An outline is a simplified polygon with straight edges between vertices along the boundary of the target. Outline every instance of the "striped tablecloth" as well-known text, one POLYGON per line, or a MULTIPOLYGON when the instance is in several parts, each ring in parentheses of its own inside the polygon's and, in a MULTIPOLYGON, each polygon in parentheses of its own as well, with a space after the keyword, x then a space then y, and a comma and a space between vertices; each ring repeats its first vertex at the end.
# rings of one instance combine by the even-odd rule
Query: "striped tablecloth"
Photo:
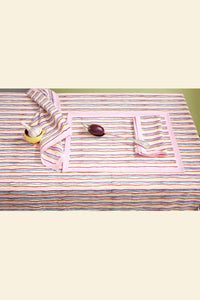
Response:
MULTIPOLYGON (((40 158, 39 148, 28 144, 23 137, 23 129, 20 122, 24 121, 30 123, 38 108, 36 103, 32 101, 25 93, 0 93, 0 210, 66 210, 85 209, 108 210, 197 210, 200 205, 200 141, 183 94, 83 94, 77 93, 59 94, 63 114, 72 125, 72 136, 67 145, 69 149, 66 153, 69 159, 63 173, 54 171, 42 165, 40 158), (167 147, 167 158, 153 158, 141 157, 134 154, 134 147, 130 142, 134 131, 129 118, 131 114, 149 114, 152 118, 158 115, 157 111, 169 116, 171 127, 180 158, 177 170, 177 162, 176 151, 168 137, 169 133, 164 122, 165 133, 164 137, 167 147), (121 135, 127 138, 131 138, 126 141, 109 137, 101 139, 91 138, 81 125, 81 122, 102 124, 108 132, 121 135), (172 167, 172 173, 168 167, 172 167), (153 170, 149 167, 154 166, 153 170)), ((144 136, 148 136, 148 131, 155 120, 151 119, 146 123, 144 116, 144 136)))

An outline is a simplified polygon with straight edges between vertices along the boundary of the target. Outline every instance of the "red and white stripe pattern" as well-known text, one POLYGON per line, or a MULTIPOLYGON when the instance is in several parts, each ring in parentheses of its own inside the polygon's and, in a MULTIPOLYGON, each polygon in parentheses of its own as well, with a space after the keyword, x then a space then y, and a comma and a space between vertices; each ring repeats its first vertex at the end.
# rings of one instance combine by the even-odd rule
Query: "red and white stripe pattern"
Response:
POLYGON ((30 89, 26 94, 39 105, 39 109, 30 125, 39 125, 47 131, 40 143, 40 148, 41 160, 44 165, 48 167, 57 171, 62 167, 64 158, 64 154, 65 140, 70 134, 71 130, 66 120, 63 116, 60 107, 60 103, 58 95, 52 91, 47 89, 30 89))

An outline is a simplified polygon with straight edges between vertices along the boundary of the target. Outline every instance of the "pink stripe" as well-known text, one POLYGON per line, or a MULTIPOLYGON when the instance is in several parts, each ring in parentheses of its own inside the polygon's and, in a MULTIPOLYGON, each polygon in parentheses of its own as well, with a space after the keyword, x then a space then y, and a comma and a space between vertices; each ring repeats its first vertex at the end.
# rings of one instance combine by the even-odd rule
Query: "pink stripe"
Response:
MULTIPOLYGON (((70 135, 66 138, 65 147, 64 155, 63 166, 63 172, 67 172, 69 167, 70 152, 71 136, 71 132, 70 132, 70 135)), ((71 113, 68 113, 67 121, 70 127, 70 131, 71 131, 71 130, 72 124, 72 117, 71 113)))
POLYGON ((173 131, 169 115, 167 112, 166 116, 166 120, 169 131, 170 137, 172 141, 172 143, 174 147, 175 156, 177 164, 179 168, 179 171, 184 172, 184 167, 182 162, 180 153, 176 139, 173 131))

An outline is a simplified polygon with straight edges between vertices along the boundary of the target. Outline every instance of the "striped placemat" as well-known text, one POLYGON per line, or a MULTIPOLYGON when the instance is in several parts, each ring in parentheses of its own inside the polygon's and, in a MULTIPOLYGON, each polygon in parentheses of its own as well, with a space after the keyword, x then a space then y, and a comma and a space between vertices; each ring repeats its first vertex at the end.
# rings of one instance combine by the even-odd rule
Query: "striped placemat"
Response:
POLYGON ((66 149, 67 149, 64 170, 66 172, 114 172, 154 173, 183 173, 184 170, 179 150, 171 125, 170 119, 168 114, 163 112, 122 112, 106 112, 100 113, 96 112, 84 113, 68 113, 68 118, 69 124, 72 129, 72 135, 67 142, 66 149), (95 137, 86 131, 82 124, 88 125, 91 124, 98 124, 104 127, 105 135, 101 137, 95 137), (134 137, 146 141, 150 144, 150 150, 145 150, 140 146, 136 145, 133 141, 134 137), (166 154, 162 157, 160 153, 166 154), (114 134, 112 137, 108 134, 114 134), (141 155, 137 153, 142 151, 141 155), (140 151, 136 151, 138 147, 140 151))

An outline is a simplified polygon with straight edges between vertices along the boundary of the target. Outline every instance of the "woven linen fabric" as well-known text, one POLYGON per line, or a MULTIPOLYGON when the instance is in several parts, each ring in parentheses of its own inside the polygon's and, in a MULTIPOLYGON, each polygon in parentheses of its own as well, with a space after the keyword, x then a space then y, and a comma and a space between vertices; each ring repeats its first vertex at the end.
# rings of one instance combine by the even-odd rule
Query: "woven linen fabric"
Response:
POLYGON ((135 153, 136 153, 142 156, 151 157, 165 157, 167 156, 166 145, 164 139, 163 129, 162 126, 162 118, 158 115, 154 115, 150 116, 146 116, 138 117, 134 118, 135 135, 137 139, 143 140, 149 143, 151 148, 147 149, 146 149, 141 146, 136 144, 135 147, 135 153))
MULTIPOLYGON (((24 93, 18 92, 0 92, 0 210, 28 210, 36 211, 47 210, 51 211, 56 210, 60 211, 65 210, 99 210, 103 211, 116 210, 152 211, 165 210, 198 210, 200 205, 200 140, 183 94, 115 93, 58 93, 63 115, 69 123, 69 115, 72 114, 72 129, 69 168, 76 167, 75 171, 67 172, 56 172, 46 167, 41 163, 40 150, 32 145, 24 142, 21 121, 31 123, 34 115, 38 112, 38 104, 24 93), (131 139, 134 137, 133 126, 133 114, 138 113, 143 118, 143 114, 156 115, 167 114, 170 119, 171 128, 181 156, 184 172, 164 172, 169 166, 176 167, 177 156, 170 143, 171 137, 171 131, 166 117, 166 122, 162 121, 162 137, 166 146, 167 157, 152 158, 136 155, 134 149, 134 145, 131 146, 118 138, 103 138, 105 142, 101 141, 96 145, 92 136, 88 134, 81 124, 82 121, 87 123, 96 122, 104 126, 106 132, 122 135, 131 139), (84 172, 77 172, 77 168, 88 167, 89 159, 93 165, 105 164, 109 167, 115 167, 115 171, 92 172, 86 168, 84 172), (128 171, 122 172, 120 166, 127 167, 127 162, 134 167, 128 171), (159 168, 159 172, 145 172, 149 166, 159 168), (130 118, 123 118, 121 123, 119 113, 130 113, 130 118), (98 113, 101 117, 88 118, 91 113, 98 113), (135 167, 142 168, 141 172, 136 172, 135 167), (77 114, 87 116, 81 120, 77 114), (116 118, 112 117, 116 112, 116 118), (98 158, 97 164, 94 159, 98 158)), ((144 138, 146 138, 143 124, 142 131, 144 138)))
POLYGON ((29 97, 39 105, 39 109, 30 125, 34 126, 39 125, 47 131, 40 143, 40 150, 41 160, 43 164, 49 168, 53 169, 57 171, 62 168, 64 157, 64 150, 65 146, 64 142, 66 138, 70 135, 70 128, 66 120, 63 116, 61 111, 59 98, 56 93, 48 89, 30 89, 27 93, 28 97, 29 97))

